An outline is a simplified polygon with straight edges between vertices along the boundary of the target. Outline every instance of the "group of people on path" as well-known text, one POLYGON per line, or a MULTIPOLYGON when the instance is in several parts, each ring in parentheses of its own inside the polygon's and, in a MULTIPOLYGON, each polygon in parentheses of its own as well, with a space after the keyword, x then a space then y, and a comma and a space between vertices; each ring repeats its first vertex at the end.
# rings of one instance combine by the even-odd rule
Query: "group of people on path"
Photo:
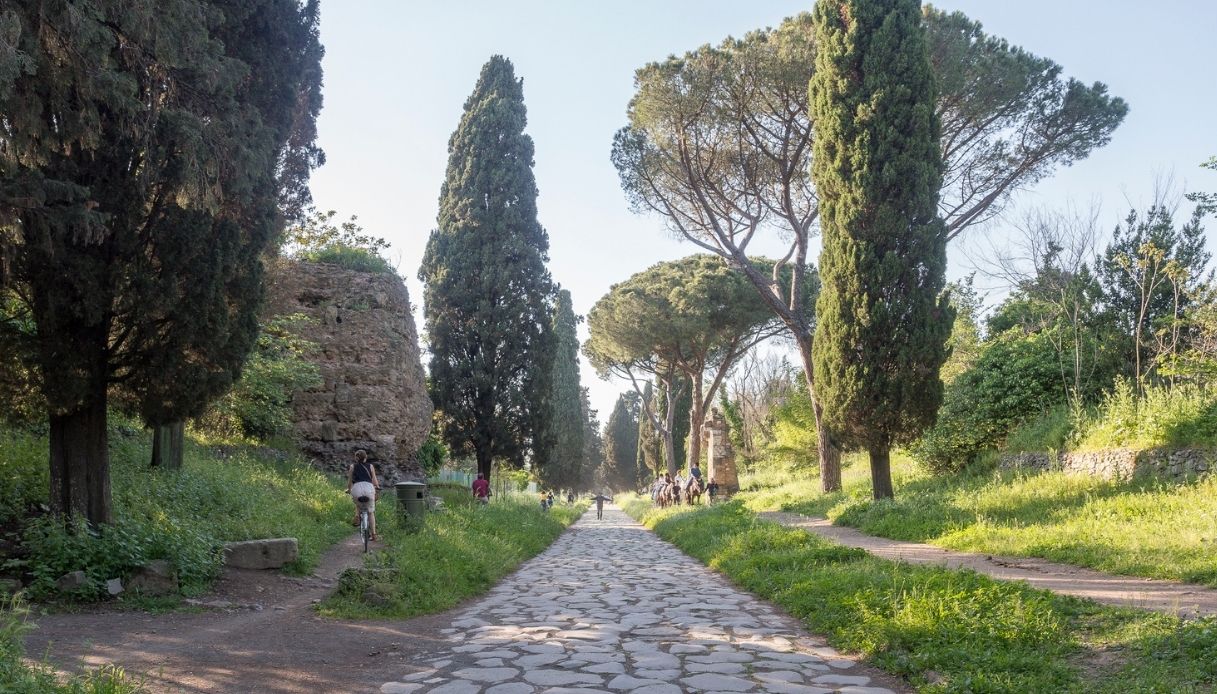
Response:
POLYGON ((651 487, 651 497, 653 502, 660 503, 661 499, 672 498, 676 503, 680 503, 681 494, 687 494, 695 488, 699 491, 703 490, 708 494, 711 504, 715 501, 720 487, 712 476, 703 488, 702 472, 698 464, 694 463, 691 467, 687 476, 682 476, 678 471, 674 477, 671 473, 665 473, 661 476, 657 476, 651 487))

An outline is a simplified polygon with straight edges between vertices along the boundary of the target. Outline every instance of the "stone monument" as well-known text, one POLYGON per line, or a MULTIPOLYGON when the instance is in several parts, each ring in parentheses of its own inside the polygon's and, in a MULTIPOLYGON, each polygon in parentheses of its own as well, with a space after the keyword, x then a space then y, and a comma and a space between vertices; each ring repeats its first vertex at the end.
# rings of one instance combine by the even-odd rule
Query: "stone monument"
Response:
POLYGON ((405 284, 394 274, 361 272, 330 264, 277 259, 269 268, 266 312, 272 315, 304 314, 311 319, 300 329, 303 336, 321 347, 310 359, 318 365, 323 381, 318 387, 293 394, 294 429, 301 448, 321 468, 345 474, 356 449, 366 449, 380 473, 382 484, 424 477, 415 455, 431 428, 432 404, 425 387, 417 333, 405 284))
POLYGON ((720 411, 716 408, 712 408, 703 425, 702 434, 706 446, 708 466, 705 480, 714 479, 719 486, 719 493, 723 495, 732 494, 740 490, 733 448, 729 438, 729 425, 720 411))

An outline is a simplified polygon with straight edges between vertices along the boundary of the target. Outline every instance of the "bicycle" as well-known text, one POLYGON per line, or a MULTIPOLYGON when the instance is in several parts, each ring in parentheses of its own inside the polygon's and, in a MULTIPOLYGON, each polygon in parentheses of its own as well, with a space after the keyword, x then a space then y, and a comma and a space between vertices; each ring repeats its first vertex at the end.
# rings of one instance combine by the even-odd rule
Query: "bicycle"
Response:
POLYGON ((369 496, 360 496, 357 500, 359 504, 359 526, 365 554, 369 551, 369 545, 371 537, 371 524, 370 513, 368 505, 371 500, 369 496))

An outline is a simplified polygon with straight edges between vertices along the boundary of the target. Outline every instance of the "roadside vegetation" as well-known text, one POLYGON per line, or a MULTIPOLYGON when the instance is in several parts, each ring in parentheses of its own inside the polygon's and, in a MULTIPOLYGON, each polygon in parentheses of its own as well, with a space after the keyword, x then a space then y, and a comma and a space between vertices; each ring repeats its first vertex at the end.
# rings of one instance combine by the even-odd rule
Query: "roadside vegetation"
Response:
POLYGON ((861 654, 876 666, 905 678, 922 692, 1205 692, 1217 685, 1217 619, 1185 621, 1167 615, 1100 606, 1087 601, 1031 589, 1023 584, 995 581, 974 572, 890 562, 795 529, 761 521, 739 500, 697 509, 655 509, 646 498, 634 497, 623 500, 625 510, 666 539, 748 590, 779 605, 841 649, 861 654))
POLYGON ((0 523, 19 550, 3 564, 3 573, 22 579, 26 597, 36 601, 92 601, 106 598, 105 581, 115 578, 126 580, 135 569, 155 559, 167 560, 177 573, 183 595, 201 594, 219 573, 223 542, 273 537, 297 537, 301 557, 287 569, 297 574, 311 571, 324 549, 351 533, 348 500, 339 481, 330 479, 297 456, 277 449, 244 443, 210 446, 188 435, 182 469, 149 468, 150 435, 129 421, 119 419, 111 425, 110 448, 114 521, 110 525, 91 529, 78 522, 67 526, 44 511, 48 490, 46 434, 19 428, 0 429, 0 523), (60 594, 55 587, 60 576, 76 570, 86 572, 86 584, 69 594, 60 594))
POLYGON ((781 510, 826 517, 835 522, 871 534, 894 539, 929 543, 951 549, 1011 556, 1032 556, 1122 574, 1187 581, 1217 586, 1217 553, 1212 552, 1217 533, 1217 475, 1178 484, 1150 479, 1109 481, 1082 474, 1059 472, 1029 473, 996 469, 991 463, 948 475, 931 475, 905 454, 892 456, 896 499, 876 501, 871 498, 868 470, 860 456, 847 456, 841 493, 823 494, 815 478, 784 478, 758 475, 744 480, 745 490, 737 498, 752 511, 781 510))
POLYGON ((423 528, 409 528, 388 502, 377 506, 378 532, 384 545, 367 557, 364 568, 343 573, 337 590, 318 607, 322 615, 343 618, 402 618, 444 611, 484 592, 526 560, 540 553, 587 509, 586 502, 558 503, 544 512, 530 495, 520 494, 495 495, 487 506, 477 506, 467 488, 440 484, 431 491, 444 500, 444 511, 427 513, 423 528))

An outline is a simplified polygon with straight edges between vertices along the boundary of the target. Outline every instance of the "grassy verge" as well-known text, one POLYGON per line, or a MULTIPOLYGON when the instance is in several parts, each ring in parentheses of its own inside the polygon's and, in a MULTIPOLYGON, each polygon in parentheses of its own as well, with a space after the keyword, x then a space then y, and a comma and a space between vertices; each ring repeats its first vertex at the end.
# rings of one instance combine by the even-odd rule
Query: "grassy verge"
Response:
POLYGON ((863 654, 870 662, 907 680, 924 692, 1207 692, 1217 685, 1217 619, 1182 622, 1170 616, 1114 608, 1034 590, 1022 584, 998 582, 973 572, 889 562, 824 540, 800 530, 760 521, 739 500, 693 511, 683 508, 658 511, 645 499, 623 499, 625 510, 669 541, 756 594, 777 603, 816 632, 826 634, 835 647, 863 654))
POLYGON ((1120 574, 1179 580, 1217 586, 1217 474, 1179 485, 1153 480, 1107 481, 1084 475, 1059 472, 1032 474, 984 469, 943 476, 924 474, 907 456, 893 456, 895 499, 877 502, 870 498, 869 472, 862 456, 853 456, 843 476, 844 491, 822 495, 815 479, 792 480, 778 486, 752 488, 739 495, 750 510, 786 510, 829 517, 833 522, 892 539, 926 542, 952 549, 1015 556, 1034 556, 1120 574))
POLYGON ((497 497, 485 507, 475 505, 467 489, 438 486, 434 493, 445 499, 445 511, 428 514, 423 528, 409 533, 388 503, 377 507, 378 531, 386 547, 368 556, 364 570, 345 573, 336 592, 318 607, 322 615, 346 618, 380 617, 401 618, 444 611, 471 597, 482 594, 521 563, 541 552, 587 509, 586 503, 558 504, 545 513, 530 496, 516 495, 497 497))
POLYGON ((26 556, 8 561, 4 571, 24 578, 27 596, 35 600, 91 601, 105 597, 104 582, 112 577, 126 579, 136 568, 154 559, 168 560, 177 570, 184 594, 196 594, 205 590, 220 570, 220 546, 227 541, 289 536, 298 538, 301 557, 289 570, 300 573, 312 570, 325 548, 349 534, 350 503, 340 484, 313 469, 301 459, 275 450, 233 444, 217 449, 189 440, 182 470, 149 469, 150 436, 119 421, 111 430, 111 466, 114 523, 98 532, 79 527, 67 529, 39 509, 48 497, 46 436, 24 431, 0 430, 0 485, 5 495, 0 503, 0 524, 16 531, 26 556), (68 596, 56 593, 55 583, 61 575, 78 569, 86 573, 88 584, 68 596))

